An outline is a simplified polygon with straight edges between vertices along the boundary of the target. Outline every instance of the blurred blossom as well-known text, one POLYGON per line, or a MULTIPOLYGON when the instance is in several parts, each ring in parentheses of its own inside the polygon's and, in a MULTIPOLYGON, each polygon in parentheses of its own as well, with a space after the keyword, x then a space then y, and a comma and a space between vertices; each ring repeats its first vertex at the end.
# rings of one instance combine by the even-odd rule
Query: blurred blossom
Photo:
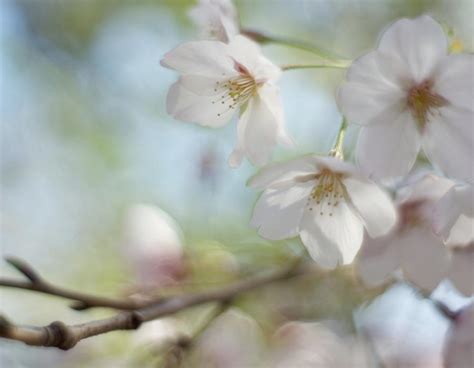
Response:
POLYGON ((414 164, 421 145, 432 163, 438 166, 446 175, 465 180, 473 180, 472 159, 474 155, 474 136, 472 132, 473 111, 472 106, 474 99, 472 86, 474 67, 474 56, 470 54, 448 55, 448 40, 441 26, 429 16, 423 16, 413 19, 400 19, 384 32, 376 49, 356 60, 347 72, 347 81, 339 90, 339 103, 343 112, 351 122, 362 125, 356 151, 358 162, 365 171, 378 177, 402 176, 408 173, 414 164))
POLYGON ((156 288, 172 284, 182 278, 185 272, 183 245, 183 238, 179 226, 172 217, 159 208, 151 205, 143 204, 138 204, 130 208, 126 218, 124 238, 125 254, 135 273, 140 286, 147 288, 156 288))
POLYGON ((196 358, 205 368, 240 368, 257 367, 259 362, 262 357, 264 348, 263 333, 259 326, 253 318, 235 309, 231 309, 217 318, 203 334, 196 344, 196 358))
POLYGON ((271 353, 270 359, 271 363, 267 367, 278 368, 310 368, 314 367, 327 368, 334 368, 349 367, 362 368, 370 366, 368 357, 366 353, 363 345, 354 338, 350 336, 340 336, 322 323, 298 322, 288 322, 277 330, 274 336, 274 342, 275 346, 271 353))
POLYGON ((188 326, 176 319, 171 317, 160 319, 145 323, 134 333, 133 340, 133 344, 138 347, 143 346, 148 347, 156 351, 158 351, 177 342, 181 338, 189 335, 188 326))
POLYGON ((192 8, 189 12, 189 16, 195 23, 200 30, 202 38, 219 40, 228 43, 233 37, 239 33, 239 19, 237 11, 232 1, 233 0, 199 0, 197 5, 192 8))
POLYGON ((167 112, 177 119, 215 128, 225 125, 240 109, 240 115, 237 127, 237 143, 229 159, 229 165, 234 168, 240 165, 245 155, 255 166, 267 163, 276 144, 291 145, 292 141, 286 133, 284 125, 284 115, 278 87, 273 83, 280 78, 281 70, 263 55, 259 45, 242 36, 236 36, 228 45, 217 41, 203 41, 183 43, 165 55, 161 63, 165 67, 176 70, 182 74, 178 81, 170 87, 167 99, 167 112))
POLYGON ((445 246, 442 239, 433 232, 431 224, 433 209, 437 202, 454 184, 451 180, 433 175, 425 175, 415 183, 399 190, 398 197, 399 222, 397 227, 390 233, 384 237, 373 239, 367 235, 357 261, 357 270, 363 281, 370 286, 379 285, 393 277, 395 271, 400 269, 403 273, 404 278, 427 290, 432 290, 446 277, 454 276, 451 280, 460 291, 465 292, 472 289, 472 273, 468 271, 473 266, 471 257, 459 259, 460 253, 451 254, 449 249, 445 246), (458 269, 459 263, 463 262, 463 267, 458 269))
POLYGON ((446 339, 446 344, 444 352, 444 362, 446 368, 465 368, 474 367, 474 304, 471 304, 465 308, 464 308, 453 323, 446 339))
POLYGON ((447 244, 460 246, 474 241, 474 193, 472 184, 462 184, 460 185, 454 185, 438 202, 434 210, 434 214, 433 225, 435 232, 443 238, 447 244))
POLYGON ((314 260, 323 268, 333 268, 340 264, 348 264, 352 262, 362 243, 364 228, 374 237, 385 235, 396 223, 396 211, 389 196, 374 183, 364 177, 353 165, 333 157, 322 157, 310 155, 282 163, 271 164, 264 168, 250 180, 249 185, 257 189, 265 189, 255 207, 251 224, 258 229, 260 235, 267 239, 276 240, 299 236, 314 260))
POLYGON ((442 350, 445 334, 449 327, 450 322, 442 316, 432 302, 422 297, 406 284, 396 284, 368 305, 363 307, 354 314, 355 324, 359 333, 366 337, 370 344, 373 355, 379 362, 379 367, 392 368, 442 368, 442 350))
POLYGON ((467 246, 457 247, 452 250, 450 268, 448 272, 448 278, 462 294, 469 296, 474 294, 474 242, 472 242, 467 246))

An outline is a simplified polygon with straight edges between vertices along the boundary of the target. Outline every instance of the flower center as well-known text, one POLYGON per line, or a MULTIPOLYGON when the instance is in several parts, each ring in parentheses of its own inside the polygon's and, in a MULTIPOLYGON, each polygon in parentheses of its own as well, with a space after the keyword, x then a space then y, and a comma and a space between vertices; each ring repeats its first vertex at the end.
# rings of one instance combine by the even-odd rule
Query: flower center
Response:
POLYGON ((434 113, 434 111, 447 104, 447 100, 443 97, 437 94, 432 90, 433 84, 429 79, 415 86, 408 91, 407 104, 410 109, 413 116, 418 123, 422 131, 428 119, 430 113, 434 113))
POLYGON ((223 105, 224 110, 216 115, 220 116, 230 109, 234 109, 242 105, 249 100, 256 90, 260 83, 258 83, 245 67, 235 61, 235 68, 240 74, 224 81, 217 81, 214 90, 220 95, 217 99, 212 101, 212 104, 219 104, 223 105))
POLYGON ((323 169, 316 177, 317 183, 312 190, 307 202, 310 212, 314 210, 322 216, 325 215, 333 216, 333 209, 339 205, 341 201, 344 201, 346 190, 341 180, 342 176, 327 169, 323 169))

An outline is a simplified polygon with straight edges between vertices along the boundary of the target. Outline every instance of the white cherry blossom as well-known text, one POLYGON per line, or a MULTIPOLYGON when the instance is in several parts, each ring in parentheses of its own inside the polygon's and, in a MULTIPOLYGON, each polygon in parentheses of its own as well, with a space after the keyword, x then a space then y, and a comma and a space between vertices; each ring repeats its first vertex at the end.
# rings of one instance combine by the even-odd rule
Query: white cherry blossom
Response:
POLYGON ((414 19, 401 19, 390 26, 381 37, 377 49, 357 59, 348 70, 346 81, 338 91, 339 106, 349 121, 362 126, 356 149, 356 158, 361 167, 368 173, 378 177, 393 177, 407 174, 413 166, 421 146, 431 162, 447 176, 464 180, 473 178, 474 136, 473 128, 474 112, 474 54, 448 54, 448 40, 441 26, 429 16, 422 16, 414 19))
POLYGON ((215 128, 225 125, 239 110, 239 119, 237 127, 238 138, 236 146, 229 160, 229 165, 233 167, 239 166, 245 155, 254 165, 262 165, 268 162, 274 146, 278 143, 289 145, 293 144, 284 127, 284 116, 278 87, 274 84, 281 74, 281 70, 262 55, 258 45, 245 37, 238 35, 228 44, 217 41, 201 41, 184 43, 165 55, 161 62, 163 66, 173 69, 181 73, 181 77, 169 90, 167 101, 167 111, 177 119, 215 128))
POLYGON ((124 254, 136 275, 137 280, 140 286, 146 289, 164 286, 176 283, 185 273, 183 237, 180 227, 171 216, 158 207, 148 204, 136 204, 128 210, 125 223, 124 240, 124 254))
POLYGON ((474 266, 474 257, 468 253, 469 248, 449 248, 445 246, 443 239, 434 233, 432 227, 432 216, 435 205, 442 196, 449 191, 453 184, 451 180, 433 175, 426 175, 412 185, 401 189, 398 194, 399 222, 392 232, 383 237, 375 239, 366 237, 356 263, 356 267, 361 278, 369 286, 379 285, 394 277, 397 271, 401 271, 404 278, 422 288, 428 290, 432 290, 443 280, 448 277, 458 290, 467 295, 472 293, 474 281, 471 270, 474 266))
POLYGON ((226 43, 239 33, 239 20, 237 11, 232 1, 230 0, 199 0, 197 4, 190 10, 189 15, 200 30, 203 38, 206 39, 215 39, 226 43))
POLYGON ((474 241, 474 195, 473 186, 468 184, 461 184, 459 185, 454 185, 440 200, 437 204, 434 210, 433 228, 435 232, 443 238, 448 245, 455 245, 460 246, 474 241))
POLYGON ((309 155, 286 162, 269 165, 250 180, 249 185, 257 189, 265 189, 256 204, 251 224, 258 229, 259 234, 266 239, 277 240, 299 236, 314 260, 323 268, 333 268, 340 264, 348 264, 352 262, 361 245, 365 228, 371 236, 376 237, 386 234, 396 223, 396 211, 389 196, 375 184, 367 179, 352 165, 334 157, 321 157, 309 155))

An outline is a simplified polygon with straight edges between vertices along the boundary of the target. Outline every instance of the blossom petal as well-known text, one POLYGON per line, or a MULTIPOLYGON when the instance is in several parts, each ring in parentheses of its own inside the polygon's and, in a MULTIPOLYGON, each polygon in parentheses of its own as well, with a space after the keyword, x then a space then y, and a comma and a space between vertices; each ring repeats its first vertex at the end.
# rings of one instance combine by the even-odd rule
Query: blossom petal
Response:
POLYGON ((391 275, 400 265, 400 248, 397 242, 398 240, 397 233, 374 239, 368 236, 365 236, 364 241, 356 261, 356 269, 363 282, 370 287, 378 286, 391 279, 391 275))
POLYGON ((434 209, 433 216, 433 229, 439 235, 450 245, 464 245, 474 240, 474 194, 472 185, 465 185, 461 186, 453 186, 437 203, 434 209))
POLYGON ((474 157, 474 135, 473 126, 474 116, 473 112, 453 105, 449 105, 439 109, 437 114, 432 116, 426 125, 422 143, 423 149, 433 165, 437 166, 445 175, 470 182, 474 181, 474 167, 472 164, 472 157, 474 157))
MULTIPOLYGON (((457 55, 451 55, 442 62, 437 70, 434 87, 433 87, 436 92, 448 100, 452 104, 463 108, 472 112, 474 111, 474 86, 473 82, 474 78, 474 55, 470 54, 459 54, 457 55)), ((472 121, 472 114, 471 116, 471 123, 472 121)))
POLYGON ((397 213, 390 196, 374 183, 367 180, 362 180, 351 177, 347 177, 343 182, 350 197, 351 202, 354 206, 363 220, 368 233, 372 237, 378 237, 387 234, 394 226, 397 220, 397 213))
POLYGON ((301 228, 300 235, 303 242, 314 260, 323 267, 331 268, 335 267, 338 263, 347 264, 351 263, 360 248, 363 237, 363 225, 361 221, 345 202, 341 201, 338 206, 332 208, 332 214, 323 212, 319 209, 317 205, 309 205, 306 210, 300 228, 301 228))
POLYGON ((439 283, 443 279, 447 276, 449 265, 449 254, 441 239, 432 232, 429 226, 418 226, 412 229, 408 229, 399 235, 399 241, 401 253, 401 263, 405 278, 426 290, 433 290, 439 283))
POLYGON ((229 55, 228 45, 218 41, 194 41, 184 43, 178 46, 166 54, 161 61, 161 65, 168 68, 173 69, 184 74, 191 74, 202 75, 211 77, 228 75, 234 73, 234 62, 229 55))
MULTIPOLYGON (((238 131, 238 142, 229 160, 229 164, 234 167, 239 165, 244 155, 255 165, 261 166, 267 163, 274 148, 281 135, 282 126, 281 117, 279 113, 278 107, 268 103, 267 99, 264 98, 259 94, 251 98, 241 116, 237 127, 238 131)), ((271 86, 267 86, 267 88, 276 88, 271 86)))
POLYGON ((281 74, 280 68, 264 57, 258 44, 248 38, 241 35, 238 35, 233 38, 229 44, 229 53, 233 59, 244 66, 256 79, 275 80, 279 78, 281 74))
POLYGON ((362 128, 358 139, 356 150, 356 158, 363 171, 369 175, 374 176, 379 178, 401 176, 407 174, 413 166, 416 160, 420 145, 420 136, 410 112, 405 111, 397 115, 387 115, 385 123, 368 126, 362 128))
POLYGON ((473 367, 474 365, 474 314, 474 303, 473 303, 464 308, 451 326, 451 328, 446 338, 446 345, 444 351, 444 366, 447 368, 458 368, 473 367))
POLYGON ((398 86, 393 83, 380 73, 378 65, 378 53, 374 51, 355 60, 349 69, 346 77, 347 81, 339 88, 337 98, 339 107, 345 116, 352 122, 361 125, 366 125, 379 123, 383 123, 388 112, 392 110, 401 111, 406 98, 406 93, 398 86))
POLYGON ((223 110, 222 105, 211 103, 215 100, 215 96, 199 96, 182 87, 178 80, 170 88, 167 97, 167 112, 175 118, 187 122, 197 123, 204 126, 217 127, 225 125, 231 118, 235 111, 233 109, 225 108, 223 110))
POLYGON ((451 264, 451 268, 449 274, 449 278, 456 287, 462 293, 467 296, 471 296, 474 292, 474 243, 471 243, 469 247, 465 248, 457 248, 453 250, 451 264))
POLYGON ((282 189, 267 189, 258 200, 254 209, 251 226, 258 228, 258 232, 262 237, 272 240, 278 240, 297 236, 299 232, 299 227, 309 195, 314 184, 309 182, 282 189))
POLYGON ((266 187, 278 187, 286 183, 292 186, 295 182, 295 178, 301 177, 305 177, 310 174, 316 174, 317 170, 317 167, 315 159, 313 155, 307 155, 302 157, 284 162, 272 163, 262 168, 259 173, 254 176, 249 180, 248 185, 253 188, 258 189, 262 189, 266 187))
POLYGON ((407 78, 419 83, 429 77, 442 59, 447 55, 448 43, 447 38, 441 26, 432 18, 428 16, 421 16, 414 19, 400 19, 390 26, 381 37, 378 48, 379 53, 386 54, 395 59, 399 59, 405 63, 406 67, 406 71, 410 73, 407 78))

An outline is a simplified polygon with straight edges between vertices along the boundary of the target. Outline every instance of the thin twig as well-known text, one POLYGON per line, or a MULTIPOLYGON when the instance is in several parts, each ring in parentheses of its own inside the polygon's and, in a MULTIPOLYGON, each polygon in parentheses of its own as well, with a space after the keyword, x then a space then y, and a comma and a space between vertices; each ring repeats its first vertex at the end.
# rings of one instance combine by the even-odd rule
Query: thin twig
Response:
POLYGON ((20 341, 33 346, 43 346, 54 347, 65 350, 70 349, 83 339, 113 331, 136 329, 143 323, 195 306, 211 302, 224 302, 234 298, 241 294, 272 283, 285 280, 319 270, 312 265, 299 265, 285 268, 269 273, 254 276, 219 289, 199 293, 173 297, 163 301, 131 311, 125 311, 111 317, 74 325, 67 325, 59 320, 43 327, 21 326, 13 324, 4 318, 0 318, 0 337, 20 341))
POLYGON ((29 281, 0 278, 0 286, 28 290, 69 299, 75 301, 69 306, 73 309, 78 310, 83 310, 95 307, 102 307, 123 310, 134 310, 150 304, 155 304, 163 300, 162 298, 149 301, 140 301, 127 298, 113 298, 89 294, 72 290, 52 284, 46 281, 33 267, 23 260, 12 257, 7 257, 4 259, 26 277, 29 281))

